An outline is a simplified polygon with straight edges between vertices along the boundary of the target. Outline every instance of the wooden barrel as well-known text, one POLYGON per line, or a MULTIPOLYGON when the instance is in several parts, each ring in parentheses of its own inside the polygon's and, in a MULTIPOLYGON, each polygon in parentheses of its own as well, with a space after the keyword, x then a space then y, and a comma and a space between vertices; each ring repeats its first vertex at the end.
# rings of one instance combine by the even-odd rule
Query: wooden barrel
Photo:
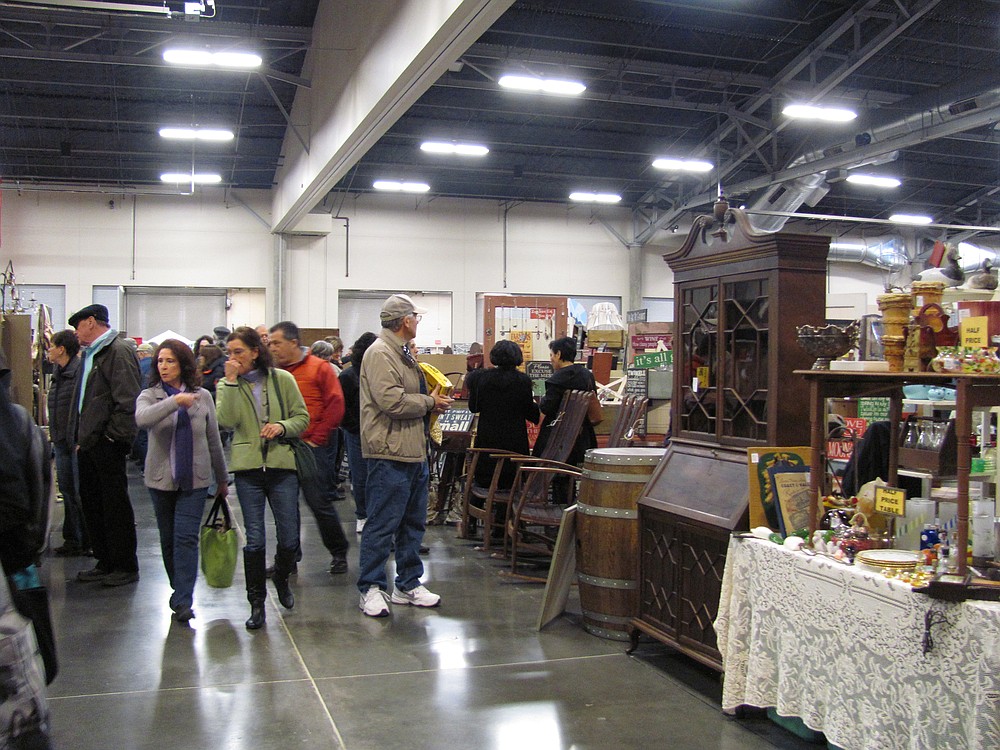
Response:
POLYGON ((628 622, 639 614, 639 546, 638 501, 647 482, 666 451, 662 448, 599 448, 586 451, 576 513, 577 547, 577 571, 584 628, 593 635, 616 640, 628 640, 628 622))

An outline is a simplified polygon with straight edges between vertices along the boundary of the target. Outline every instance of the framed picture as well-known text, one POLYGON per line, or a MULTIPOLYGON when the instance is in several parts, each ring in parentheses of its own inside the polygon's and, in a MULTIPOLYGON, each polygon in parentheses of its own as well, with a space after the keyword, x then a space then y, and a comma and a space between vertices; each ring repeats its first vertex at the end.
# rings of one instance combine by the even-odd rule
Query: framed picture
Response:
POLYGON ((774 502, 773 486, 768 471, 775 466, 809 467, 812 452, 808 446, 785 447, 756 447, 747 449, 749 478, 750 527, 767 526, 774 530, 779 528, 778 512, 774 502))
POLYGON ((774 502, 779 528, 782 534, 786 536, 797 530, 809 528, 809 513, 812 494, 810 484, 810 467, 806 465, 790 466, 792 465, 773 465, 768 469, 774 496, 774 502))

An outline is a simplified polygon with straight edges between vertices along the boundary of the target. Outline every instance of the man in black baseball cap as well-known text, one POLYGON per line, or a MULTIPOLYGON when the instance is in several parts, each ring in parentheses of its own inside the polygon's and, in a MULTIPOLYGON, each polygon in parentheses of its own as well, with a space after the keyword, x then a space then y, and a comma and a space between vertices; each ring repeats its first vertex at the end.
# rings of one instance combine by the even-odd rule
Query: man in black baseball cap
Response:
POLYGON ((71 423, 68 436, 78 445, 79 495, 96 562, 94 569, 78 572, 77 579, 84 582, 99 582, 108 586, 119 586, 139 581, 135 519, 127 488, 126 459, 136 433, 135 403, 140 390, 140 377, 137 359, 129 346, 110 325, 107 307, 92 303, 69 317, 69 324, 75 328, 82 350, 79 380, 71 408, 71 423))

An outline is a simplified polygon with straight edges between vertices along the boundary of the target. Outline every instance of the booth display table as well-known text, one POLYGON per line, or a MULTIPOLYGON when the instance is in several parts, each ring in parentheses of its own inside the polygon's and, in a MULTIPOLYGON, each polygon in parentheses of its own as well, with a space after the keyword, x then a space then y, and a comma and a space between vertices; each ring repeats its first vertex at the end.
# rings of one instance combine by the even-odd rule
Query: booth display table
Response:
POLYGON ((1000 603, 972 601, 955 603, 933 600, 879 574, 756 539, 735 538, 730 541, 716 626, 718 644, 724 663, 723 710, 732 712, 737 706, 775 707, 779 715, 800 717, 811 729, 824 732, 831 743, 846 750, 995 750, 1000 747, 1000 603), (930 651, 923 653, 928 620, 930 624, 930 651))

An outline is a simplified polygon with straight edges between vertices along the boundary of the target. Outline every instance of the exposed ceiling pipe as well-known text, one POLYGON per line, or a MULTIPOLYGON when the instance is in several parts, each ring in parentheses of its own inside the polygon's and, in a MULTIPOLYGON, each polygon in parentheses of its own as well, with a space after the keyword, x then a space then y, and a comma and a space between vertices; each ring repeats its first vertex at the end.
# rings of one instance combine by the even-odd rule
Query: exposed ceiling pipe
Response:
POLYGON ((902 249, 901 242, 895 239, 890 239, 874 245, 869 245, 865 243, 837 242, 831 243, 828 255, 828 262, 858 263, 892 271, 897 271, 910 265, 910 260, 902 249))
MULTIPOLYGON (((899 104, 906 107, 906 112, 901 114, 895 108, 885 107, 875 111, 850 140, 838 142, 826 147, 801 155, 787 165, 786 169, 816 161, 849 154, 882 142, 919 132, 930 126, 962 118, 972 112, 1000 105, 1000 84, 995 73, 970 81, 962 81, 909 99, 899 104)), ((813 206, 830 190, 826 183, 826 172, 822 171, 769 187, 747 206, 753 209, 784 211, 794 211, 804 204, 813 206)), ((767 219, 755 218, 754 225, 762 231, 777 232, 783 227, 788 218, 774 216, 767 219)), ((890 161, 896 158, 896 151, 874 157, 859 158, 858 162, 846 164, 848 169, 890 161)))

